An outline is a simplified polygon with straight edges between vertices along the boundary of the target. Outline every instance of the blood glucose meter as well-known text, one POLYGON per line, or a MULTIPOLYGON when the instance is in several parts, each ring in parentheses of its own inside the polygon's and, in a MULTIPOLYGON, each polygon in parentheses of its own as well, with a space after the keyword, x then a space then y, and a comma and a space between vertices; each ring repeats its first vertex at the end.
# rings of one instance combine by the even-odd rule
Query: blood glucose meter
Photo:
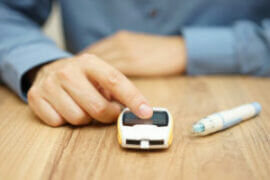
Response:
POLYGON ((119 116, 117 124, 118 128, 118 140, 120 145, 125 148, 146 149, 163 149, 168 148, 171 144, 173 137, 173 120, 171 115, 166 108, 159 108, 155 107, 157 108, 153 108, 153 116, 149 119, 140 119, 135 115, 126 107, 119 116))

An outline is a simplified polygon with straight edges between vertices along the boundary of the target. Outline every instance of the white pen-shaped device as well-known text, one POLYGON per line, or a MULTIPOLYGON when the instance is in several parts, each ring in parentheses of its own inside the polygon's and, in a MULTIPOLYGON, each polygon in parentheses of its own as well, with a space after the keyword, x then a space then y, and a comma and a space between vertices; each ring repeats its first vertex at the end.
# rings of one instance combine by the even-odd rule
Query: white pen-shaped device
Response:
POLYGON ((255 102, 253 103, 247 104, 234 108, 233 109, 219 112, 206 117, 200 120, 192 126, 192 133, 195 135, 201 136, 213 133, 230 127, 243 121, 253 117, 259 114, 261 110, 261 107, 259 103, 255 102))

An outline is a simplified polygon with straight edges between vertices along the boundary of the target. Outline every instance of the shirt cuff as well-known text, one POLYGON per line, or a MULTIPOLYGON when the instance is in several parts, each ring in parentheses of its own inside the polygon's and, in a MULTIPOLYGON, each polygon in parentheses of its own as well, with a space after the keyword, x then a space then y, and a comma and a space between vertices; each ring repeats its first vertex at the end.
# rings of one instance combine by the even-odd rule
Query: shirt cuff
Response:
POLYGON ((17 47, 4 55, 1 64, 2 71, 1 74, 3 82, 6 84, 14 91, 25 101, 27 101, 26 94, 22 89, 22 78, 24 74, 33 68, 42 64, 50 62, 58 59, 70 57, 73 55, 60 49, 53 43, 48 42, 42 43, 34 43, 30 45, 22 46, 17 47))
POLYGON ((184 28, 182 32, 185 40, 187 52, 187 73, 191 75, 208 74, 229 74, 237 73, 238 69, 238 65, 235 56, 235 40, 233 32, 230 28, 184 28))

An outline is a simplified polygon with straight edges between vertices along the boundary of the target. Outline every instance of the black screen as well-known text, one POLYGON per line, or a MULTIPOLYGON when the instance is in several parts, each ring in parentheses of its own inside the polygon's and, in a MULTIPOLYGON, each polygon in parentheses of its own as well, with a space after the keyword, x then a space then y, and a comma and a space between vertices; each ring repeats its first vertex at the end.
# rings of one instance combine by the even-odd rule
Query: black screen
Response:
POLYGON ((159 111, 155 112, 154 110, 153 116, 149 119, 141 119, 132 113, 133 112, 128 111, 124 113, 123 118, 123 124, 127 126, 131 126, 141 124, 151 124, 159 126, 167 126, 168 124, 168 114, 164 111, 159 111))

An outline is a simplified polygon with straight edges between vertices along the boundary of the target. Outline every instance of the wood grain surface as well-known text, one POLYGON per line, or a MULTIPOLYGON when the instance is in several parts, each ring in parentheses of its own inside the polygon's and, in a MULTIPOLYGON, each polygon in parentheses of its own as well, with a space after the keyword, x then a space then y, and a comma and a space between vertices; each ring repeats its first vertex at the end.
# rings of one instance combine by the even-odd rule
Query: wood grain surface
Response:
POLYGON ((141 180, 148 179, 257 179, 270 179, 270 79, 235 76, 210 76, 208 77, 178 77, 143 79, 133 79, 133 81, 154 106, 166 107, 170 110, 174 118, 174 139, 171 148, 167 150, 147 151, 124 150, 118 145, 115 125, 106 126, 96 123, 88 126, 78 127, 66 126, 58 128, 54 128, 44 125, 32 113, 28 106, 24 103, 5 87, 0 86, 0 179, 137 179, 141 180), (227 130, 205 137, 198 138, 190 136, 189 132, 191 124, 201 118, 212 113, 257 100, 262 106, 262 111, 259 116, 227 130))

